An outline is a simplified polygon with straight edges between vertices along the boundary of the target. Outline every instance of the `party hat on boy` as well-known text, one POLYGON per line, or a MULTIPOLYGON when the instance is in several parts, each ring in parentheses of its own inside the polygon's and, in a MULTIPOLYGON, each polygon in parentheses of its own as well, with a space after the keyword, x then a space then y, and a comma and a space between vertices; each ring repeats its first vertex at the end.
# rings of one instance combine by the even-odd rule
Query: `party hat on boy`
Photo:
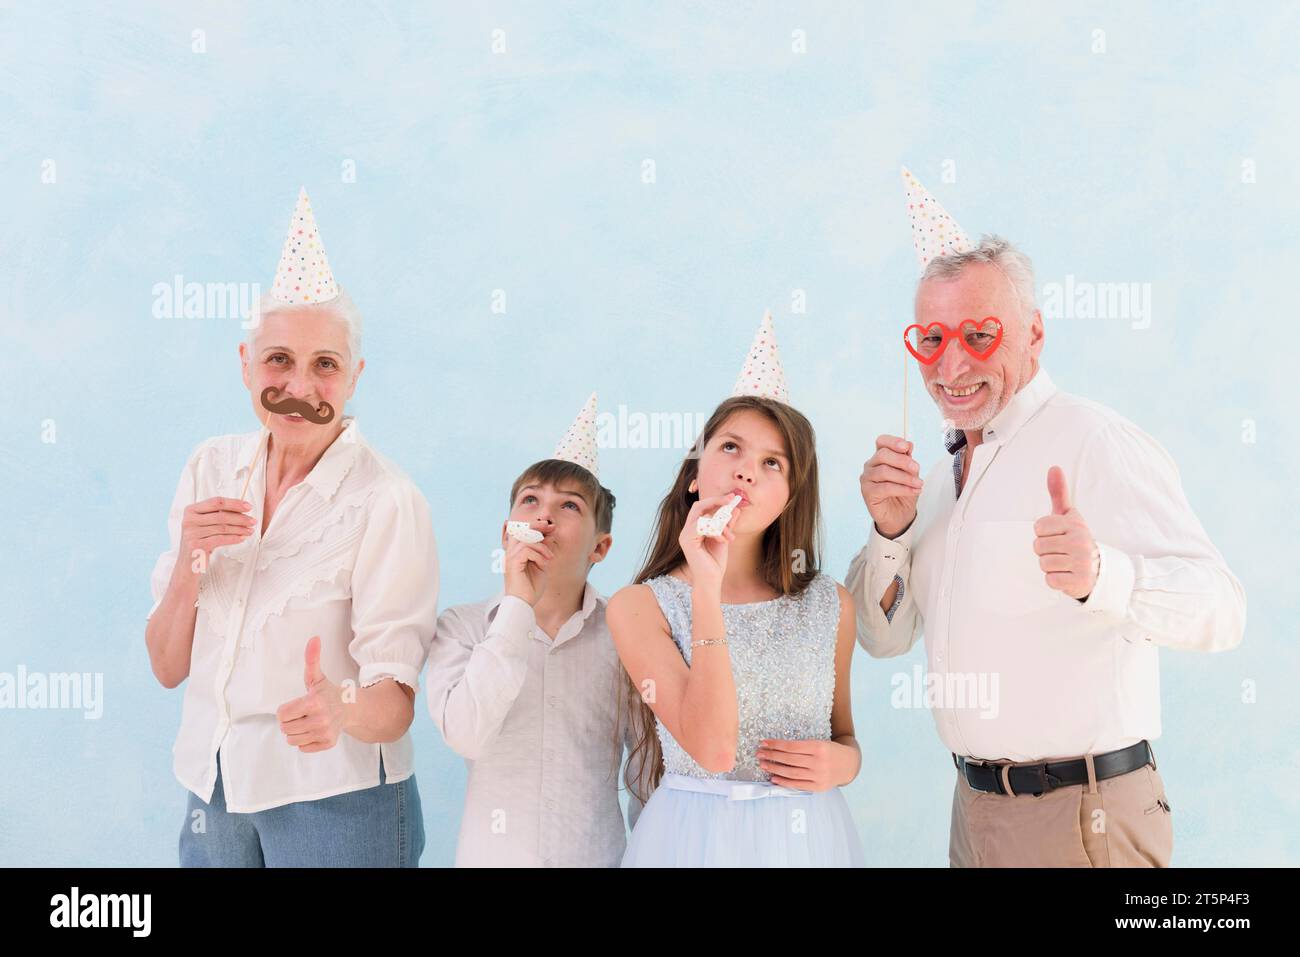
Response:
POLYGON ((911 221, 913 241, 922 271, 934 257, 969 251, 974 246, 963 230, 934 197, 907 168, 902 167, 902 176, 907 202, 907 210, 911 221))
POLYGON ((788 391, 775 337, 772 317, 769 310, 764 316, 750 348, 732 393, 733 396, 751 395, 771 398, 789 404, 788 391))
POLYGON ((593 392, 575 418, 556 447, 552 458, 575 463, 587 469, 593 476, 598 477, 596 418, 597 412, 596 392, 593 392))
POLYGON ((315 303, 331 300, 337 297, 338 291, 315 220, 307 193, 304 186, 299 193, 273 283, 272 294, 276 300, 289 304, 315 303))

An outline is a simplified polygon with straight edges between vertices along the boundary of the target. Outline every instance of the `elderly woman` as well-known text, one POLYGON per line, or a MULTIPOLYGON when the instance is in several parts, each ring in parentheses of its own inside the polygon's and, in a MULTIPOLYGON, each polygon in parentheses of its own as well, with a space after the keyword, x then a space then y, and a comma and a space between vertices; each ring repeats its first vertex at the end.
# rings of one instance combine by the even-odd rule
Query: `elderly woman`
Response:
POLYGON ((416 866, 425 841, 409 733, 418 678, 435 630, 438 574, 428 503, 407 476, 365 442, 353 418, 340 414, 365 365, 359 354, 360 319, 348 295, 334 284, 304 190, 299 199, 274 286, 240 351, 243 379, 264 429, 200 442, 182 471, 169 516, 170 546, 155 566, 146 641, 154 674, 169 689, 188 679, 174 754, 174 773, 190 793, 179 845, 181 866, 416 866))

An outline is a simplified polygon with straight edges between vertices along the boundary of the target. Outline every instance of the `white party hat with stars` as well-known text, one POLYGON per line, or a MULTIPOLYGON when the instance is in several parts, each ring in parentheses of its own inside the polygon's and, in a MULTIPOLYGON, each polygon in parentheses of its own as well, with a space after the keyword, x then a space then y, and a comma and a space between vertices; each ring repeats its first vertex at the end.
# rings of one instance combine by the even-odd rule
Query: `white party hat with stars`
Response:
POLYGON ((314 217, 308 196, 303 186, 300 191, 274 279, 272 293, 274 299, 287 304, 299 304, 323 302, 337 298, 338 290, 314 217))
POLYGON ((902 176, 915 249, 922 271, 934 257, 968 251, 974 247, 964 231, 933 196, 915 177, 907 168, 902 167, 902 176))
POLYGON ((775 337, 772 317, 769 310, 764 316, 757 333, 752 343, 732 393, 733 396, 750 395, 768 397, 789 404, 788 391, 775 337))
POLYGON ((596 393, 593 392, 577 415, 557 446, 552 458, 575 463, 587 469, 593 476, 598 478, 597 443, 596 423, 597 407, 596 393))

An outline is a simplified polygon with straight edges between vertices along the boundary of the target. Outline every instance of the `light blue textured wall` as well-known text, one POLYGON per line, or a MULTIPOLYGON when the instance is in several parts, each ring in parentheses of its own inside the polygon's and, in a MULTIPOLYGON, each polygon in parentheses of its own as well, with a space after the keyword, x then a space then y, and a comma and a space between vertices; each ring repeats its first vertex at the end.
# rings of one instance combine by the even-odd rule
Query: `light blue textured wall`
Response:
MULTIPOLYGON (((174 864, 185 798, 169 769, 181 698, 152 679, 143 641, 149 571, 166 542, 165 513, 181 463, 200 438, 256 427, 237 369, 235 320, 153 318, 151 288, 160 281, 270 282, 296 190, 307 185, 334 269, 366 315, 365 371, 352 406, 374 444, 405 467, 432 502, 443 562, 443 607, 495 591, 490 557, 511 478, 550 447, 593 388, 605 410, 708 412, 729 390, 764 307, 772 307, 794 402, 818 428, 830 571, 841 578, 867 527, 856 479, 876 433, 900 427, 900 348, 916 273, 897 169, 907 163, 970 232, 1002 232, 1034 255, 1041 282, 1149 282, 1152 320, 1049 320, 1044 363, 1060 386, 1115 407, 1160 440, 1180 463, 1189 499, 1249 593, 1249 628, 1241 649, 1223 656, 1161 655, 1165 733, 1157 748, 1175 816, 1175 864, 1300 864, 1296 593, 1295 269, 1300 253, 1295 7, 1098 4, 1087 14, 1050 14, 1046 5, 656 4, 444 4, 439 12, 357 4, 47 4, 0 8, 0 313, 3 323, 0 461, 8 510, 0 568, 0 670, 102 672, 105 714, 95 721, 70 711, 0 711, 0 864, 174 864), (492 290, 505 289, 507 312, 491 311, 492 290), (791 311, 793 290, 806 290, 807 312, 791 311), (656 182, 642 182, 643 160, 655 161, 656 182)), ((889 708, 890 677, 924 660, 919 647, 905 660, 854 659, 853 696, 864 771, 847 790, 873 864, 945 865, 952 769, 927 713, 889 708)), ((603 476, 619 497, 613 554, 593 578, 608 593, 629 579, 680 450, 602 449, 603 476)), ((465 771, 429 722, 421 695, 414 731, 432 866, 452 861, 465 771)), ((911 408, 923 463, 940 456, 937 415, 918 389, 911 408)))

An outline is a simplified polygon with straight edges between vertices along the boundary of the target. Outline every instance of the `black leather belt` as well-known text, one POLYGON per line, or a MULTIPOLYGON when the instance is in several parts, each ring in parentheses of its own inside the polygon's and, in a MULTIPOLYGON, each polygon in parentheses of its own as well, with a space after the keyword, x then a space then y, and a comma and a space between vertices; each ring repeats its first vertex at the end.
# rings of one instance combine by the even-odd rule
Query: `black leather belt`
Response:
MULTIPOLYGON (((1036 795, 1062 787, 1088 783, 1087 763, 1083 758, 1028 764, 1013 764, 1009 762, 981 762, 953 754, 954 763, 969 785, 976 790, 1004 795, 1036 795)), ((1149 763, 1155 768, 1154 755, 1147 740, 1143 740, 1129 747, 1092 756, 1096 779, 1103 780, 1132 772, 1149 763)))

